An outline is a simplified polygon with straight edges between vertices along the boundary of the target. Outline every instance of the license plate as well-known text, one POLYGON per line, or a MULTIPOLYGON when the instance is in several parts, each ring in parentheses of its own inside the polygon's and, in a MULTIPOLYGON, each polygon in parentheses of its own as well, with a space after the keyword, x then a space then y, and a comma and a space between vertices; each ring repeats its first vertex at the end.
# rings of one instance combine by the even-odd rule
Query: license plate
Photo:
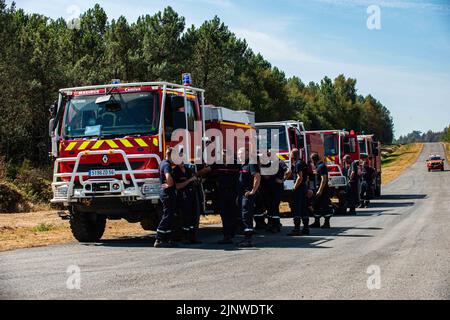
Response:
POLYGON ((99 169, 95 170, 89 170, 89 176, 92 177, 99 177, 110 176, 114 176, 115 174, 115 170, 113 169, 99 169))

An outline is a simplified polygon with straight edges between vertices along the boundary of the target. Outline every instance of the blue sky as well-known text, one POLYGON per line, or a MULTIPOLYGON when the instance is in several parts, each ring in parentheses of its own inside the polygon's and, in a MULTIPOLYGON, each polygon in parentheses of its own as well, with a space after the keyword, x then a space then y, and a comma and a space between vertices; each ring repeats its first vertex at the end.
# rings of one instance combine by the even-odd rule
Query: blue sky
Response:
POLYGON ((116 18, 123 14, 131 23, 141 14, 152 14, 168 5, 186 18, 187 25, 198 25, 217 14, 239 37, 246 39, 253 50, 261 53, 274 65, 286 72, 287 76, 297 75, 305 82, 318 81, 326 75, 332 78, 341 73, 358 80, 357 88, 360 94, 372 94, 390 109, 394 119, 396 136, 410 132, 414 129, 425 131, 429 129, 437 131, 450 124, 450 1, 436 0, 285 0, 278 1, 257 0, 130 0, 124 1, 50 0, 44 1, 16 0, 17 6, 30 13, 40 13, 55 18, 62 17, 69 19, 74 13, 83 12, 98 2, 105 10, 110 18, 116 18), (368 18, 367 7, 374 4, 381 8, 381 30, 368 30, 366 23, 368 18))

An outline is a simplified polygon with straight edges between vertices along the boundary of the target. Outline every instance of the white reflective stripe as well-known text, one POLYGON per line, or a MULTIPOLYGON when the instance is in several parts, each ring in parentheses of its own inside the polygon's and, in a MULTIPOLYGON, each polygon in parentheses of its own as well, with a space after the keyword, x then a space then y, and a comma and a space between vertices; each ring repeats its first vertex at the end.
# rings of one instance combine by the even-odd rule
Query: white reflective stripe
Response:
POLYGON ((182 229, 185 231, 190 231, 190 227, 183 227, 182 229))
POLYGON ((252 232, 253 230, 254 229, 250 229, 248 228, 243 231, 245 232, 252 232))
POLYGON ((166 231, 159 229, 157 229, 157 232, 165 234, 173 232, 170 230, 166 231))
POLYGON ((274 219, 280 219, 280 217, 278 216, 274 216, 270 218, 274 219))
POLYGON ((264 214, 254 214, 254 217, 260 217, 264 216, 264 214))

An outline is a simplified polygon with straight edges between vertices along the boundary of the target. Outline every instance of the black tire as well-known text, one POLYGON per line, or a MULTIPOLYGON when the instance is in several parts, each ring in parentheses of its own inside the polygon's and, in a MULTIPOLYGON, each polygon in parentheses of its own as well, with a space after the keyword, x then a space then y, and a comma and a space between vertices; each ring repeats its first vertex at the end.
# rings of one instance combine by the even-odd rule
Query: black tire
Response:
POLYGON ((105 229, 106 223, 106 217, 92 213, 87 213, 79 212, 72 208, 71 210, 70 223, 71 230, 74 237, 80 242, 95 242, 100 240, 103 235, 105 229))

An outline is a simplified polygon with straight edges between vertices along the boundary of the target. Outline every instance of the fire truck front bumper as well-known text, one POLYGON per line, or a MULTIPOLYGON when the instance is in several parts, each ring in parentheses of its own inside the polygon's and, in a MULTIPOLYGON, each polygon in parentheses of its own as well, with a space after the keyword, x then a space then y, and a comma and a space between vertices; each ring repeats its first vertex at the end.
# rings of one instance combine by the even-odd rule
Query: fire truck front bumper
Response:
POLYGON ((84 199, 107 198, 121 198, 127 201, 137 201, 141 200, 146 201, 150 200, 156 203, 159 199, 160 184, 158 180, 148 179, 138 183, 139 187, 137 188, 133 186, 127 187, 122 180, 114 179, 105 179, 101 180, 88 180, 81 186, 73 187, 70 192, 70 183, 61 183, 53 184, 53 198, 50 203, 69 203, 78 202, 84 199))

